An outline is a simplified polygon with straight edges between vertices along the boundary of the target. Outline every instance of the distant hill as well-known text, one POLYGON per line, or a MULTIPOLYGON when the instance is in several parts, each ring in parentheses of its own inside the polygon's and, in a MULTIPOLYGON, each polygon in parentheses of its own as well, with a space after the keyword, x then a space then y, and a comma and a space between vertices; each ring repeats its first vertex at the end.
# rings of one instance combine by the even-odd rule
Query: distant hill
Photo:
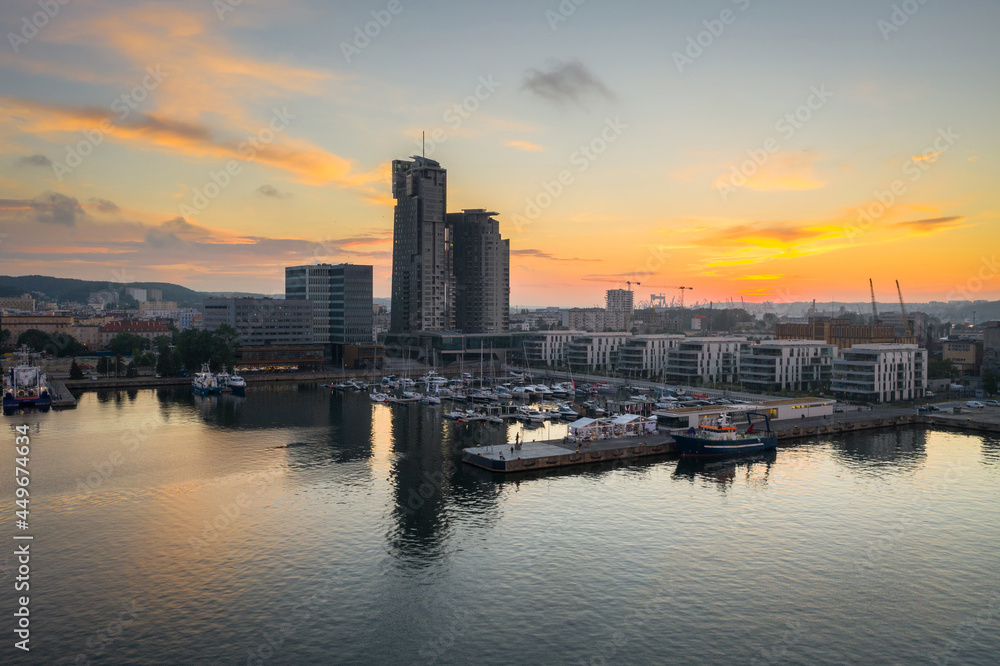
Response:
POLYGON ((173 283, 145 282, 121 283, 112 281, 104 282, 36 275, 29 276, 0 276, 0 296, 30 293, 37 297, 43 296, 47 299, 58 301, 74 301, 86 304, 90 293, 109 290, 123 294, 126 287, 162 290, 164 301, 175 301, 182 307, 195 307, 201 305, 204 296, 212 294, 195 291, 173 283))

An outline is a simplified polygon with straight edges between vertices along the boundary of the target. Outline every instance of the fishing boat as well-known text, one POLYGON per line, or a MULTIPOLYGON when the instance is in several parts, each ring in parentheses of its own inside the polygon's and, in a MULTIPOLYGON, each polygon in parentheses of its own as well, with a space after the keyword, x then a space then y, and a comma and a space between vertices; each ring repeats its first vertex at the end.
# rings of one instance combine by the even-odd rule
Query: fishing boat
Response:
POLYGON ((238 374, 234 374, 229 377, 228 385, 234 395, 245 395, 246 386, 246 382, 244 378, 238 374))
POLYGON ((764 413, 765 429, 761 432, 755 431, 755 425, 751 419, 751 413, 747 413, 748 427, 742 433, 732 421, 728 413, 723 413, 713 420, 708 416, 697 428, 691 427, 683 434, 674 434, 673 438, 677 443, 682 457, 711 457, 751 453, 776 449, 777 439, 771 428, 768 416, 764 413))
POLYGON ((221 389, 217 377, 211 372, 209 363, 203 363, 201 371, 196 373, 192 381, 192 388, 194 392, 201 395, 216 394, 220 393, 221 389))
POLYGON ((5 415, 22 408, 37 408, 43 411, 48 411, 51 406, 52 400, 47 378, 40 368, 31 362, 31 356, 26 345, 19 350, 19 362, 10 368, 10 372, 4 375, 2 408, 5 415))

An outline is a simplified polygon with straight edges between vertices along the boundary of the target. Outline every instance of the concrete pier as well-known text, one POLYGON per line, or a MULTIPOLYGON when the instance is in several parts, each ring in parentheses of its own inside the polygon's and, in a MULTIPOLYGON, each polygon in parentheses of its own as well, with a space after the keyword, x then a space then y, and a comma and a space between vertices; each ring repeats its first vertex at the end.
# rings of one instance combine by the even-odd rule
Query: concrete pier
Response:
POLYGON ((560 440, 552 440, 523 443, 520 450, 510 451, 510 445, 471 448, 463 450, 462 461, 492 471, 506 473, 537 470, 674 453, 678 450, 676 444, 669 436, 656 434, 645 436, 593 441, 588 444, 564 442, 560 440))
POLYGON ((52 409, 60 409, 75 408, 77 405, 77 400, 70 392, 63 381, 59 380, 50 381, 50 387, 53 391, 52 402, 52 409))

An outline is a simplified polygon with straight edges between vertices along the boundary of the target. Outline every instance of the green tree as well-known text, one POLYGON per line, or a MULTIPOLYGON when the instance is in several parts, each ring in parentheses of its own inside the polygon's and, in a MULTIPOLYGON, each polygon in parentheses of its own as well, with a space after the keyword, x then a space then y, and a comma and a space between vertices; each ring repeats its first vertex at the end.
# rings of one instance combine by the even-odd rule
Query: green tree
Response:
POLYGON ((982 379, 982 387, 986 394, 990 395, 994 395, 1000 392, 1000 374, 991 370, 987 370, 983 372, 982 379))
POLYGON ((928 361, 928 379, 935 379, 954 378, 958 376, 958 371, 952 360, 940 360, 932 359, 928 361))
POLYGON ((110 371, 110 362, 108 357, 102 356, 98 360, 96 370, 100 375, 107 377, 110 371))
POLYGON ((8 329, 0 329, 0 348, 5 347, 10 344, 10 341, 12 337, 11 331, 8 329))
POLYGON ((133 357, 138 367, 154 367, 157 361, 156 354, 151 351, 133 357))
POLYGON ((156 366, 156 373, 164 377, 176 375, 177 371, 177 365, 174 357, 174 353, 168 349, 160 353, 156 366))
POLYGON ((138 368, 134 360, 129 362, 125 370, 125 377, 130 378, 134 378, 138 376, 138 368))
POLYGON ((72 380, 79 380, 84 378, 84 374, 74 358, 72 362, 69 372, 69 378, 72 380))
POLYGON ((127 333, 121 333, 112 338, 109 344, 109 348, 115 356, 122 356, 134 354, 135 350, 143 351, 149 347, 149 340, 139 335, 127 333))
POLYGON ((16 346, 20 347, 23 345, 27 345, 31 351, 38 352, 42 352, 50 340, 49 334, 37 329, 28 329, 19 336, 16 342, 16 346))

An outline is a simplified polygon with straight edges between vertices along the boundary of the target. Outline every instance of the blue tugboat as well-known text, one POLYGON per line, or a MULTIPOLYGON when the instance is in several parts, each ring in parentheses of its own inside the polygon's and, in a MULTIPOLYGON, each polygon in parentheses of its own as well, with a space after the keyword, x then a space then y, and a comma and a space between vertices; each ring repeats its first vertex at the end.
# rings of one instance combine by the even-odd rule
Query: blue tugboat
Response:
POLYGON ((765 429, 761 432, 755 432, 755 425, 747 413, 749 427, 741 433, 733 423, 728 414, 722 414, 714 421, 703 422, 696 430, 693 426, 683 435, 676 434, 672 436, 677 443, 682 457, 717 457, 773 450, 777 448, 777 438, 771 429, 768 416, 764 413, 765 429))
POLYGON ((8 415, 22 408, 36 408, 42 411, 48 411, 52 403, 51 391, 47 384, 47 377, 39 368, 31 363, 30 356, 26 345, 19 351, 20 361, 10 368, 10 372, 4 376, 4 383, 2 404, 3 414, 8 415))

